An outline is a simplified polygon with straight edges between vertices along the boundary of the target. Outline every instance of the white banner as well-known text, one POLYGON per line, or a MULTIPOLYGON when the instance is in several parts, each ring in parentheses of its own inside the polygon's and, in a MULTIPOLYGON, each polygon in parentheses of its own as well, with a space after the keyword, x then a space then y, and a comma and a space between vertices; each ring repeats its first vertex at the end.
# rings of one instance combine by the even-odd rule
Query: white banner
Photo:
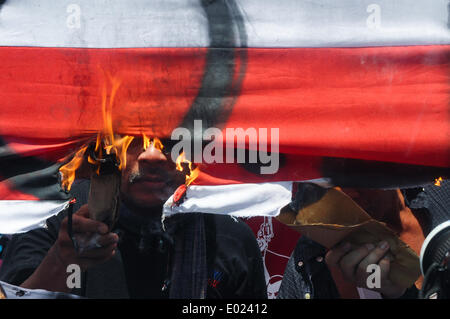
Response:
POLYGON ((0 234, 10 234, 26 232, 33 229, 45 226, 46 219, 57 214, 68 207, 68 201, 31 200, 0 200, 0 234))
POLYGON ((238 217, 265 216, 276 216, 280 213, 281 208, 289 204, 292 198, 292 182, 276 182, 272 183, 250 184, 240 184, 209 186, 201 186, 193 185, 188 187, 185 199, 178 205, 173 204, 173 195, 166 202, 163 209, 163 215, 168 216, 179 213, 204 213, 228 215, 238 217))
POLYGON ((212 22, 228 36, 230 28, 241 28, 233 35, 245 38, 247 47, 355 47, 378 46, 431 45, 450 44, 450 33, 448 27, 448 0, 313 0, 218 0, 202 6, 201 0, 57 0, 27 0, 15 1, 7 0, 0 9, 0 46, 82 47, 86 48, 179 47, 208 47, 211 43, 209 27, 212 22))

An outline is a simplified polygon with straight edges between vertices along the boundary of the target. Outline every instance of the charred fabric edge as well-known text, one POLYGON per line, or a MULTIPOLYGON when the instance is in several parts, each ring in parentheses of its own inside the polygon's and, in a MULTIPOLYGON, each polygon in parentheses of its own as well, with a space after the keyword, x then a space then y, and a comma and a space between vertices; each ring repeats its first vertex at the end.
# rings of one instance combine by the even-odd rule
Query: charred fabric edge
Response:
POLYGON ((445 179, 450 177, 450 168, 442 167, 433 167, 417 165, 412 165, 388 162, 341 158, 323 157, 321 172, 323 176, 331 179, 333 185, 345 187, 380 188, 403 188, 414 187, 428 184, 434 182, 435 178, 441 177, 445 179))
POLYGON ((318 201, 327 193, 328 189, 322 187, 313 183, 297 183, 297 189, 290 204, 291 209, 295 212, 299 212, 302 209, 318 201))
MULTIPOLYGON (((221 127, 227 122, 237 98, 240 92, 242 83, 245 75, 247 63, 247 51, 244 49, 247 45, 247 36, 242 16, 239 9, 234 0, 202 0, 201 5, 207 18, 210 42, 210 46, 206 58, 206 64, 200 89, 188 112, 183 119, 179 126, 189 129, 193 133, 193 128, 194 120, 202 120, 203 125, 202 132, 205 128, 212 127, 221 127), (240 63, 237 77, 235 77, 235 68, 238 55, 240 63)), ((194 138, 201 139, 200 135, 196 138, 193 134, 194 138)))
POLYGON ((61 164, 56 163, 33 157, 24 157, 14 152, 8 148, 6 143, 0 136, 0 181, 7 180, 15 190, 19 191, 25 194, 29 194, 41 200, 65 200, 70 197, 61 189, 60 184, 59 169, 61 164))

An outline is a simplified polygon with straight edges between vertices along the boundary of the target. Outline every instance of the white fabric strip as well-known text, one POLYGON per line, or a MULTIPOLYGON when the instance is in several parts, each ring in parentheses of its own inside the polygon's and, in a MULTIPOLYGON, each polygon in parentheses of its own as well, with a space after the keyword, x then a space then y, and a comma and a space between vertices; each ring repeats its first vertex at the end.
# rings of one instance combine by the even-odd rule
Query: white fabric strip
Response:
POLYGON ((37 228, 45 226, 45 221, 50 217, 59 213, 68 206, 68 201, 60 201, 16 200, 0 200, 0 234, 12 234, 25 232, 37 228))
POLYGON ((380 293, 364 288, 357 287, 357 291, 360 297, 360 299, 383 299, 380 293))
MULTIPOLYGON (((83 48, 181 47, 206 47, 210 45, 207 15, 199 0, 57 0, 23 0, 19 1, 7 0, 0 9, 0 46, 78 47, 83 48)), ((379 46, 430 45, 450 43, 448 0, 338 0, 234 0, 228 0, 229 6, 241 15, 249 47, 354 47, 379 46), (236 2, 236 7, 230 4, 236 2)))
POLYGON ((281 208, 290 203, 292 196, 292 182, 276 182, 272 183, 250 184, 240 184, 209 186, 200 186, 194 185, 189 187, 186 193, 186 198, 179 206, 173 205, 173 195, 166 202, 163 209, 163 215, 166 217, 179 213, 190 213, 194 212, 229 215, 237 217, 268 216, 277 216, 281 208))
POLYGON ((76 295, 67 293, 55 292, 45 290, 41 289, 30 289, 24 288, 17 286, 1 281, 0 280, 0 285, 3 289, 6 299, 84 299, 83 297, 76 295))

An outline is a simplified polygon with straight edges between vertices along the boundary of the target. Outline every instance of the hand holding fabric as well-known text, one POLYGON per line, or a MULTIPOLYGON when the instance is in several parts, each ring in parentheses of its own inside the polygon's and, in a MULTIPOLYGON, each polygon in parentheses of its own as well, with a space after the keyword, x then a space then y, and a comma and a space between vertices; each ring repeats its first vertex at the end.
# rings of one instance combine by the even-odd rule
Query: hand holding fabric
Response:
POLYGON ((348 242, 343 242, 330 249, 325 257, 328 267, 333 268, 337 268, 342 274, 345 279, 359 287, 373 290, 378 292, 387 298, 397 298, 403 295, 406 289, 392 282, 389 277, 392 256, 389 256, 389 244, 385 241, 380 241, 377 246, 370 243, 363 245, 353 245, 348 242), (370 265, 378 265, 380 270, 380 275, 379 286, 373 288, 368 286, 368 277, 372 274, 368 270, 370 265))

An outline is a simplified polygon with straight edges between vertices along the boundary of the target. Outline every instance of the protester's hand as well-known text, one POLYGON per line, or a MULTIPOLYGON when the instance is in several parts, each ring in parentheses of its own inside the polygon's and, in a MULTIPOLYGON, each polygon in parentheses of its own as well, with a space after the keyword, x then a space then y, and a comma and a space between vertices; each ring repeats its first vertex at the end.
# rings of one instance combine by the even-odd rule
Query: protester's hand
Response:
POLYGON ((113 256, 117 247, 118 238, 117 234, 108 232, 108 225, 89 218, 88 206, 84 204, 72 217, 72 230, 74 239, 79 242, 86 242, 96 237, 96 247, 91 249, 79 251, 75 249, 74 244, 68 233, 68 219, 67 217, 62 221, 57 239, 53 247, 52 252, 64 265, 75 264, 79 265, 81 269, 85 270, 90 267, 105 262, 113 256))
POLYGON ((339 244, 327 253, 325 259, 329 267, 336 267, 341 271, 344 278, 360 287, 368 289, 367 282, 367 278, 373 273, 367 271, 369 264, 375 264, 379 265, 381 274, 380 279, 380 284, 379 288, 371 288, 380 293, 387 298, 397 298, 403 295, 406 289, 396 286, 389 280, 390 264, 390 259, 387 255, 389 248, 388 243, 383 241, 376 246, 369 244, 357 246, 346 242, 339 244))
POLYGON ((72 217, 72 229, 74 237, 78 240, 87 242, 89 238, 97 237, 96 244, 97 248, 92 249, 81 252, 77 251, 68 233, 68 217, 64 218, 60 226, 58 237, 56 241, 38 267, 21 285, 21 287, 32 289, 42 289, 50 291, 71 292, 73 287, 69 287, 67 281, 68 277, 67 266, 71 264, 76 264, 83 270, 104 262, 111 258, 115 254, 115 250, 117 246, 118 238, 117 234, 109 233, 107 225, 89 218, 89 214, 87 205, 83 205, 72 217))

